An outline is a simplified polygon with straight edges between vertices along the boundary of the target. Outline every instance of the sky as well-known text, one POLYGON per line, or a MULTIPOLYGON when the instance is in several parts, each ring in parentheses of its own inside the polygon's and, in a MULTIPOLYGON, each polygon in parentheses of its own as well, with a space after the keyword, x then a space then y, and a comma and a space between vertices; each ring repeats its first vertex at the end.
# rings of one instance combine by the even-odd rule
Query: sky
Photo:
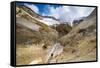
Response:
POLYGON ((80 6, 82 7, 78 6, 74 6, 60 5, 54 5, 44 4, 40 4, 26 3, 19 3, 16 5, 24 5, 30 8, 37 13, 43 16, 52 16, 56 18, 57 19, 58 19, 63 22, 71 22, 75 19, 77 19, 81 17, 85 17, 89 15, 94 9, 94 7, 84 7, 80 6))

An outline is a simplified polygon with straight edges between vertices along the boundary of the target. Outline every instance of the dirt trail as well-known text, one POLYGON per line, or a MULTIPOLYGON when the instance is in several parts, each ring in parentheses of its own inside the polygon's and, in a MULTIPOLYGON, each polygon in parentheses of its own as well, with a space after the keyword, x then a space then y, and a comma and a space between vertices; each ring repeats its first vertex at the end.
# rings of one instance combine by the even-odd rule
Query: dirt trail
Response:
MULTIPOLYGON (((45 55, 42 55, 46 58, 41 58, 41 55, 39 58, 35 57, 38 59, 35 59, 28 64, 34 64, 43 63, 43 60, 45 60, 44 64, 45 63, 51 63, 51 59, 59 55, 63 52, 63 46, 60 45, 60 43, 56 43, 51 47, 49 47, 51 48, 45 51, 45 55)), ((35 51, 34 51, 34 52, 38 53, 35 51)), ((43 51, 42 49, 41 52, 43 51)))

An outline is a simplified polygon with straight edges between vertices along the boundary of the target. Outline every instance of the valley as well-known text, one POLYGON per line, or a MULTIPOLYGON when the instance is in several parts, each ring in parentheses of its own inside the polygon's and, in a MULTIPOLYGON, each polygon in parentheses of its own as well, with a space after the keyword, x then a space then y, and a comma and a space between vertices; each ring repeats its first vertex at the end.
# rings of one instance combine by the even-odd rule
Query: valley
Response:
POLYGON ((70 25, 66 23, 62 23, 58 20, 52 17, 44 16, 46 17, 37 14, 29 8, 25 7, 26 6, 20 7, 22 6, 17 6, 16 9, 16 60, 17 65, 25 65, 40 64, 57 63, 71 62, 88 61, 96 61, 96 31, 96 9, 94 9, 92 13, 81 21, 77 22, 76 20, 77 24, 73 24, 73 26, 70 25), (46 24, 46 23, 50 23, 50 21, 43 20, 43 18, 49 18, 53 20, 53 22, 57 22, 55 24, 51 25, 46 24), (60 22, 61 24, 59 24, 60 22))

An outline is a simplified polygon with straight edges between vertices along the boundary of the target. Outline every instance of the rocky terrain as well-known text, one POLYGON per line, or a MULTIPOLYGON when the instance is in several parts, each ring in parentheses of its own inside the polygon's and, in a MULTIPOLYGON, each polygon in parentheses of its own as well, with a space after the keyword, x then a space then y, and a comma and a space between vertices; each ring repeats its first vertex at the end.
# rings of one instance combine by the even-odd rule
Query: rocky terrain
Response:
POLYGON ((87 20, 85 20, 79 24, 78 23, 77 27, 73 28, 68 34, 64 36, 59 39, 60 43, 64 46, 64 50, 65 52, 63 57, 61 61, 64 60, 68 62, 72 62, 77 61, 75 62, 80 61, 92 61, 96 60, 96 9, 85 19, 87 20))
POLYGON ((87 61, 95 61, 96 59, 96 9, 87 17, 83 20, 78 23, 75 27, 71 27, 70 25, 66 24, 60 24, 59 25, 60 21, 53 17, 46 16, 42 16, 38 14, 37 14, 29 8, 24 6, 17 6, 16 9, 16 51, 17 49, 16 53, 17 65, 40 64, 49 63, 53 63, 70 62, 87 61), (48 22, 43 20, 44 18, 48 18, 53 19, 54 23, 55 22, 57 23, 52 25, 45 24, 48 22))

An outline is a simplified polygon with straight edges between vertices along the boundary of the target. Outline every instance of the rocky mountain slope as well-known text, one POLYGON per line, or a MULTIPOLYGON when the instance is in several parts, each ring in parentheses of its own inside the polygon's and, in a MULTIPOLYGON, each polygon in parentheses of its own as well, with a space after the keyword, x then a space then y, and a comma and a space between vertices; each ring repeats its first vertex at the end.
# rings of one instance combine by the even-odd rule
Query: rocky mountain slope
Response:
POLYGON ((61 23, 61 22, 53 17, 46 16, 42 16, 38 14, 37 14, 29 8, 24 6, 17 6, 16 9, 16 44, 17 52, 16 50, 17 65, 37 64, 52 63, 68 62, 87 61, 95 61, 96 59, 96 9, 87 17, 82 21, 75 26, 76 27, 71 27, 70 25, 66 24, 53 24, 52 26, 47 24, 45 24, 49 22, 42 20, 45 18, 49 18, 55 20, 53 21, 57 23, 61 23))
POLYGON ((39 56, 41 58, 44 53, 48 51, 45 51, 45 49, 46 49, 54 43, 58 37, 58 32, 55 30, 51 28, 38 18, 34 16, 32 16, 29 12, 28 14, 27 10, 24 10, 23 7, 16 7, 16 40, 17 44, 16 42, 17 52, 16 50, 17 54, 17 63, 18 65, 22 64, 20 65, 24 64, 28 64, 33 60, 36 58, 37 59, 38 59, 35 55, 39 56), (31 50, 33 51, 30 51, 31 50))
POLYGON ((66 35, 62 37, 59 39, 60 43, 64 46, 64 52, 62 56, 59 57, 63 57, 60 59, 62 60, 58 59, 58 63, 59 61, 63 62, 63 61, 67 62, 65 61, 69 62, 73 62, 77 61, 75 62, 80 61, 95 61, 96 59, 96 8, 84 21, 79 24, 74 28, 66 35))

